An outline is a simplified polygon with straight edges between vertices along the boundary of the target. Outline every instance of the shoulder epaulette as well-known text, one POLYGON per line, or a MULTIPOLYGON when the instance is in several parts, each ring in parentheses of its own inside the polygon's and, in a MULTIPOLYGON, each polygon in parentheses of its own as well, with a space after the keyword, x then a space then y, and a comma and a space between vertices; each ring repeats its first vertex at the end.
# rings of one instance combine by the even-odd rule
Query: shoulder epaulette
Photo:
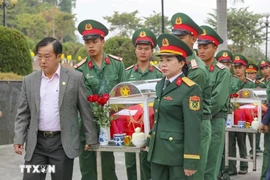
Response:
POLYGON ((251 79, 247 78, 246 77, 247 80, 253 83, 254 83, 251 79))
POLYGON ((152 66, 158 70, 158 71, 162 72, 160 68, 154 65, 152 66))
POLYGON ((86 58, 84 59, 83 59, 78 63, 75 65, 74 64, 74 68, 77 68, 84 64, 87 60, 86 58))
POLYGON ((122 58, 111 54, 108 54, 108 56, 116 60, 121 61, 122 61, 122 58))
POLYGON ((219 62, 216 64, 218 68, 222 69, 226 68, 226 66, 219 62))
POLYGON ((182 78, 183 82, 184 82, 190 87, 196 84, 195 82, 186 77, 184 77, 182 78))
POLYGON ((130 66, 125 69, 126 71, 129 70, 135 66, 136 65, 132 65, 130 66))
POLYGON ((195 59, 193 59, 190 61, 192 69, 198 68, 198 65, 195 59))
POLYGON ((257 83, 255 84, 265 84, 265 83, 258 80, 254 81, 257 83))
POLYGON ((263 78, 258 81, 262 82, 266 79, 264 78, 263 78))

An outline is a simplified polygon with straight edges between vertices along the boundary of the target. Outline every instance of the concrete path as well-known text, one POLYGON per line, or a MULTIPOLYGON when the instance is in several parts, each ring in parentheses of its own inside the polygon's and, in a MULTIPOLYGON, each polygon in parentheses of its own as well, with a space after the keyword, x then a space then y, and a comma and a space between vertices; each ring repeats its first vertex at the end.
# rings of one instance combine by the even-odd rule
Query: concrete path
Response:
MULTIPOLYGON (((22 178, 22 173, 20 172, 20 168, 19 166, 24 164, 23 156, 20 156, 14 153, 12 145, 3 145, 1 146, 0 147, 0 180, 21 180, 22 178)), ((255 172, 252 171, 252 163, 249 163, 249 171, 247 175, 243 175, 233 176, 230 178, 233 180, 259 180, 260 178, 261 169, 262 163, 262 154, 259 154, 257 160, 257 171, 255 172)), ((127 180, 126 176, 125 167, 124 154, 122 153, 115 153, 117 175, 119 180, 127 180)), ((74 163, 73 180, 80 180, 80 175, 78 158, 76 158, 74 163)), ((263 136, 262 134, 261 141, 261 149, 263 146, 263 136)), ((51 180, 50 175, 47 175, 47 176, 46 180, 51 180)), ((249 148, 249 144, 247 140, 247 145, 249 148)))

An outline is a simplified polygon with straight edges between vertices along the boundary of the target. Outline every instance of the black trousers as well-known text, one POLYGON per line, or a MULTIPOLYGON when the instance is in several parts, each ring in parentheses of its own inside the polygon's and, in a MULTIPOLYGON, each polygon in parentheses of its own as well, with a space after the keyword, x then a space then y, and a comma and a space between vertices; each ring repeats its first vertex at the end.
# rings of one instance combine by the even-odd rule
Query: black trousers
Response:
POLYGON ((31 161, 25 161, 25 167, 32 167, 30 168, 24 168, 24 173, 23 180, 45 180, 47 171, 51 174, 51 180, 72 180, 73 168, 73 164, 74 160, 67 157, 62 146, 61 139, 61 133, 57 134, 53 137, 46 137, 41 134, 43 133, 38 133, 36 149, 35 149, 31 161))

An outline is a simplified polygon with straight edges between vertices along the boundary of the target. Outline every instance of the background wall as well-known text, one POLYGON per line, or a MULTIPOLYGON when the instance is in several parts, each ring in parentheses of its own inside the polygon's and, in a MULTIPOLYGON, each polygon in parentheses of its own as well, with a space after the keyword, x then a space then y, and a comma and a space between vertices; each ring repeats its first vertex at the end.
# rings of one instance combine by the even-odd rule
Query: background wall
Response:
POLYGON ((0 110, 2 113, 2 117, 0 117, 0 145, 9 144, 13 144, 14 132, 14 122, 15 118, 21 90, 22 81, 9 81, 1 80, 0 83, 0 110))

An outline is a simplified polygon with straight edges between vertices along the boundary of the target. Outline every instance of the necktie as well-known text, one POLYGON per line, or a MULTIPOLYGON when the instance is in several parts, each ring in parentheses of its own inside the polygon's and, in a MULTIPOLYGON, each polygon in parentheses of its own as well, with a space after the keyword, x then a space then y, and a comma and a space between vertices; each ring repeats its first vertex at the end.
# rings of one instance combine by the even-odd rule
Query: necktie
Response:
POLYGON ((165 88, 168 87, 171 82, 168 80, 166 80, 165 83, 165 85, 163 89, 163 90, 167 89, 165 88))

